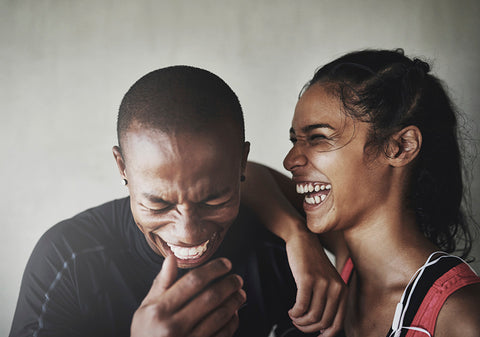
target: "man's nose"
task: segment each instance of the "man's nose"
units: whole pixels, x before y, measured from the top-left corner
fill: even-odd
[[[295,170],[297,168],[305,166],[307,163],[307,158],[303,153],[300,146],[296,144],[290,149],[290,150],[287,154],[283,162],[283,164],[284,168],[293,173]]]
[[[198,244],[206,238],[204,233],[208,230],[204,225],[202,219],[198,215],[194,208],[179,207],[178,217],[175,226],[176,236],[186,244]]]

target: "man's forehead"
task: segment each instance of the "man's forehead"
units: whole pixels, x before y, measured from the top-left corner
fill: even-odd
[[[169,167],[179,169],[188,166],[196,165],[204,169],[211,169],[212,166],[228,167],[231,162],[234,166],[241,157],[241,152],[237,143],[233,141],[233,138],[222,135],[223,131],[219,133],[209,132],[185,132],[167,133],[156,130],[149,130],[142,129],[130,131],[125,139],[123,153],[127,168],[134,169],[138,171],[165,169]]]
[[[138,145],[155,144],[160,144],[181,147],[185,151],[194,151],[198,150],[198,145],[202,144],[211,148],[219,145],[222,147],[230,147],[233,152],[240,142],[240,137],[237,137],[234,127],[226,123],[215,123],[207,125],[193,127],[181,126],[164,130],[157,128],[152,128],[135,122],[127,131],[124,135],[122,143],[122,147],[137,147]]]

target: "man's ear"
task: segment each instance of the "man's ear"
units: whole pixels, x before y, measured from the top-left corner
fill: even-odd
[[[122,179],[127,179],[126,173],[125,170],[126,169],[125,162],[122,155],[121,150],[118,146],[113,146],[112,150],[117,166],[119,170],[120,176],[121,174]]]
[[[422,143],[422,136],[420,130],[415,126],[411,125],[404,128],[391,136],[390,140],[387,145],[385,151],[387,158],[387,160],[391,166],[398,167],[405,166],[414,160],[420,151]]]
[[[242,161],[241,164],[241,174],[244,175],[245,173],[247,163],[248,159],[248,155],[250,150],[250,144],[247,140],[243,145]]]

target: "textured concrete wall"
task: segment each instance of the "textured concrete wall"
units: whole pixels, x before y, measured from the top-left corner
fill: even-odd
[[[390,48],[403,47],[408,55],[423,56],[434,62],[433,72],[447,81],[454,101],[467,116],[472,138],[479,140],[480,44],[478,37],[480,25],[480,5],[479,1],[421,0],[395,1],[375,0],[353,1],[338,0],[264,1],[162,1],[158,0],[116,1],[31,0],[19,1],[0,0],[0,182],[1,192],[0,212],[2,219],[0,242],[1,286],[0,335],[6,335],[9,329],[23,270],[31,250],[42,233],[53,224],[86,208],[127,194],[120,184],[110,147],[115,144],[115,121],[117,108],[124,93],[133,82],[148,71],[171,64],[188,64],[207,68],[224,78],[238,94],[245,110],[247,137],[253,144],[250,158],[283,170],[281,162],[289,148],[288,131],[298,92],[316,67],[348,51],[369,47]],[[480,179],[477,160],[474,179],[471,185],[475,205],[480,204]],[[477,241],[474,254],[480,258],[480,249]],[[480,221],[480,213],[475,209],[475,218]]]

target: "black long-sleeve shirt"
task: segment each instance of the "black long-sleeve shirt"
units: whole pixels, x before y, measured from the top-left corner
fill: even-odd
[[[35,247],[26,267],[11,330],[10,337],[38,336],[129,336],[132,316],[151,287],[153,280],[160,270],[164,259],[151,249],[135,223],[130,209],[129,198],[123,198],[85,211],[54,226],[44,234]],[[240,327],[235,336],[267,336],[275,324],[281,336],[294,336],[300,334],[291,324],[287,312],[294,302],[296,289],[288,264],[283,242],[265,229],[247,210],[242,207],[237,218],[214,257],[225,256],[233,262],[233,272],[242,276],[248,301],[239,311]],[[180,270],[180,276],[188,271]]]

